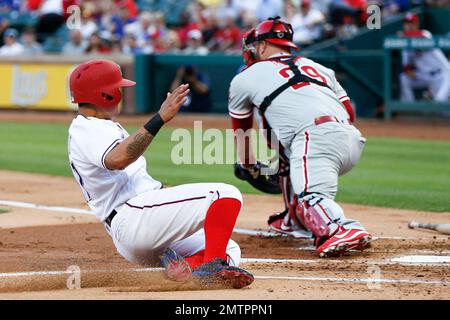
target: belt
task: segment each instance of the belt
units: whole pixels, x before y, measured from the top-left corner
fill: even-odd
[[[116,216],[117,212],[116,210],[112,210],[111,214],[105,219],[105,223],[107,224],[109,228],[111,228],[111,224],[114,217]]]
[[[329,116],[322,116],[315,118],[314,122],[316,126],[317,125],[318,125],[329,122],[340,122],[336,117],[328,115]]]

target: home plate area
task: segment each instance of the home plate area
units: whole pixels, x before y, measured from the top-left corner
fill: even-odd
[[[264,299],[334,298],[338,299],[355,298],[449,298],[450,272],[449,242],[447,237],[403,239],[378,238],[367,251],[354,253],[343,257],[322,259],[318,258],[309,240],[299,240],[286,237],[274,237],[261,233],[256,235],[249,229],[238,229],[232,236],[241,246],[243,255],[242,266],[255,274],[255,282],[248,288],[241,290],[225,289],[219,286],[203,287],[192,281],[185,283],[174,283],[165,278],[161,268],[143,268],[129,263],[117,254],[110,240],[99,223],[86,223],[52,226],[43,226],[8,229],[0,229],[1,248],[0,253],[0,298],[132,298],[149,298],[170,299],[197,298],[212,299],[225,296],[230,299]],[[78,271],[80,290],[67,290],[77,284],[73,279]]]

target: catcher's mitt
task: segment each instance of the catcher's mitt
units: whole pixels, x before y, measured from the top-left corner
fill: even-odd
[[[272,175],[261,175],[261,168],[268,167],[258,161],[253,167],[247,168],[238,163],[234,163],[234,173],[236,177],[242,180],[246,181],[250,184],[255,188],[265,193],[272,194],[280,194],[282,191],[279,182],[279,178],[278,174]]]

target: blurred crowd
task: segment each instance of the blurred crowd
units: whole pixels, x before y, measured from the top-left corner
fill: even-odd
[[[367,18],[366,7],[374,3],[380,6],[385,18],[409,10],[416,5],[428,4],[448,7],[450,0],[276,0],[202,0],[184,1],[186,4],[175,23],[167,23],[166,14],[158,10],[143,9],[146,0],[0,0],[0,27],[1,41],[0,55],[37,54],[44,52],[59,52],[68,55],[120,53],[127,54],[170,52],[204,55],[214,51],[229,52],[240,52],[242,33],[269,17],[280,16],[292,25],[295,32],[294,40],[301,48],[334,36],[351,37],[365,22]],[[28,17],[23,25],[18,28],[11,21],[24,14]],[[79,6],[79,24],[71,16],[73,5]],[[167,0],[168,10],[176,1]]]

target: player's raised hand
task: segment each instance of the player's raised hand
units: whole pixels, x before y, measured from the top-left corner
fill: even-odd
[[[172,119],[183,105],[184,105],[187,100],[187,96],[190,92],[188,84],[183,84],[176,88],[172,93],[168,93],[166,100],[162,104],[159,112],[162,120],[166,123]]]

